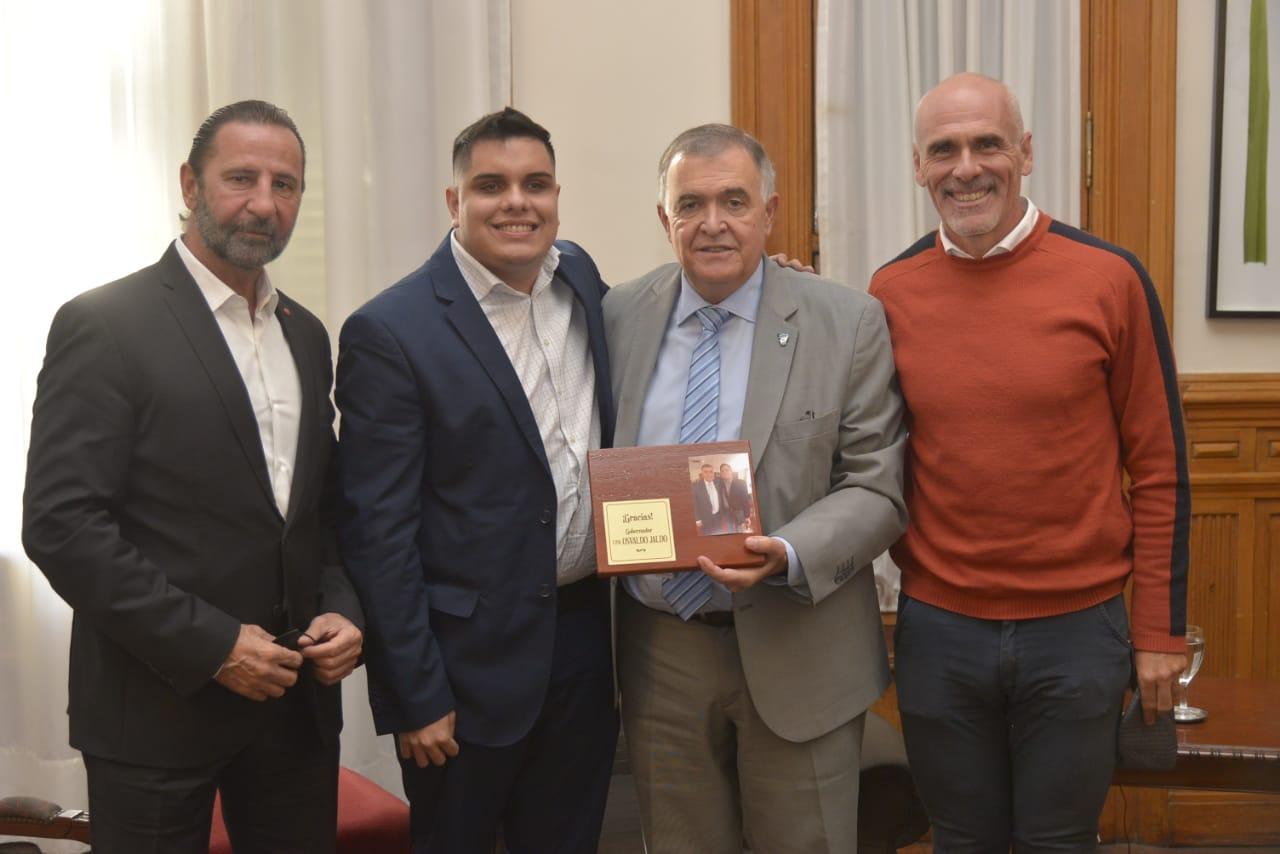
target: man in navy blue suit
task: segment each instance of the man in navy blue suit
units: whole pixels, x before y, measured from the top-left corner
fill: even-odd
[[[411,813],[415,852],[492,852],[498,830],[511,852],[594,852],[597,848],[617,731],[612,689],[607,586],[596,576],[586,453],[612,441],[613,413],[600,304],[605,287],[591,258],[576,244],[557,241],[559,189],[549,133],[511,108],[482,118],[459,134],[453,148],[454,184],[445,193],[454,228],[425,265],[353,313],[341,331],[336,398],[342,414],[340,456],[344,510],[339,532],[348,569],[367,612],[366,652],[370,699],[378,733],[395,733]]]
[[[752,509],[750,492],[744,480],[740,478],[730,464],[724,463],[719,466],[719,480],[732,523],[732,530],[741,532],[748,531],[747,525],[751,520],[751,513]]]

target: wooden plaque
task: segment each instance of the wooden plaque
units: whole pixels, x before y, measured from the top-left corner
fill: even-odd
[[[749,443],[743,439],[724,442],[595,450],[588,453],[598,571],[603,576],[696,570],[698,556],[704,555],[720,566],[734,568],[763,566],[766,556],[746,550],[746,537],[762,534]],[[703,467],[711,466],[711,481],[704,478]]]

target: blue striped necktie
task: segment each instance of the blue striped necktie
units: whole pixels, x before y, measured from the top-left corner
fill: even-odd
[[[715,441],[717,437],[717,425],[720,373],[719,331],[730,315],[728,311],[715,306],[705,306],[695,312],[703,328],[692,355],[680,434],[680,444],[688,444]],[[662,595],[681,619],[686,621],[711,599],[714,582],[700,570],[676,573],[662,582]]]

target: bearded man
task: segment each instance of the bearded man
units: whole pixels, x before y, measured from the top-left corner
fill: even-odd
[[[226,826],[236,851],[323,852],[335,848],[340,682],[357,662],[362,643],[360,606],[338,560],[329,499],[333,443],[330,344],[320,321],[273,287],[263,267],[282,252],[293,230],[304,189],[305,148],[295,124],[282,109],[261,101],[244,101],[218,109],[202,124],[179,174],[188,227],[156,264],[69,301],[53,319],[35,404],[24,503],[23,537],[26,551],[74,611],[69,682],[70,743],[85,756],[95,852],[206,852],[215,792],[221,793]]]

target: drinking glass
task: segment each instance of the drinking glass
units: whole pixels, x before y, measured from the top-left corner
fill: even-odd
[[[1173,711],[1174,719],[1179,723],[1192,723],[1204,720],[1207,714],[1203,709],[1188,705],[1189,686],[1199,670],[1203,661],[1205,646],[1204,634],[1199,626],[1187,625],[1186,634],[1188,666],[1179,677],[1180,698]]]

